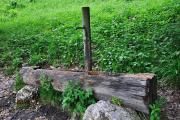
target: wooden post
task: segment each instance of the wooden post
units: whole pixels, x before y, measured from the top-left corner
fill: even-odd
[[[82,12],[83,16],[82,21],[83,19],[82,23],[83,27],[83,32],[84,48],[85,64],[85,70],[86,72],[91,71],[92,71],[92,58],[91,43],[91,36],[90,21],[90,8],[88,7],[82,7]]]

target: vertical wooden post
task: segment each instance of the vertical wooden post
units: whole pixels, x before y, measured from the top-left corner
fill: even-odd
[[[91,36],[90,21],[90,8],[88,7],[82,7],[82,12],[83,16],[82,20],[84,21],[82,21],[83,27],[83,32],[84,48],[85,64],[85,70],[86,72],[91,71],[92,71],[92,58],[91,43]]]

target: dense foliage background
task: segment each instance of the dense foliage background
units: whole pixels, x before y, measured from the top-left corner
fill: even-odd
[[[145,72],[152,72],[157,74],[160,85],[172,85],[180,88],[180,13],[180,0],[28,0],[0,0],[0,64],[4,69],[6,74],[9,74],[21,67],[22,63],[27,63],[30,65],[39,65],[44,66],[51,65],[63,67],[71,67],[75,66],[84,67],[83,58],[83,53],[82,30],[75,30],[76,27],[81,26],[81,6],[91,6],[91,12],[92,42],[93,51],[94,69],[97,70],[113,72],[128,72],[132,73]]]

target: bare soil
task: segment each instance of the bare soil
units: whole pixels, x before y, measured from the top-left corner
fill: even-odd
[[[59,108],[54,107],[49,105],[41,105],[38,103],[36,103],[30,107],[26,109],[15,109],[15,98],[16,94],[13,92],[13,88],[14,76],[10,77],[5,77],[0,71],[0,120],[69,120],[70,117],[69,117],[68,113],[64,111]]]
[[[180,90],[177,90],[165,88],[159,88],[158,92],[158,96],[164,97],[166,100],[166,105],[162,108],[161,117],[162,115],[162,120],[180,120]]]

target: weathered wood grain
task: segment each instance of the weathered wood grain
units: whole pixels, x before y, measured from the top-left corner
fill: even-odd
[[[25,83],[28,84],[38,85],[40,84],[39,79],[42,74],[47,75],[45,76],[50,77],[53,79],[52,84],[54,88],[55,89],[59,91],[63,91],[70,80],[81,83],[84,89],[86,89],[90,87],[93,88],[95,95],[98,99],[106,100],[110,100],[112,96],[115,96],[123,100],[124,105],[125,105],[139,111],[149,114],[149,104],[155,100],[157,95],[156,90],[156,82],[155,75],[153,74],[146,74],[148,73],[140,74],[130,74],[108,75],[105,73],[92,74],[90,75],[84,72],[63,71],[55,70],[35,69],[28,67],[23,67],[20,72],[22,76]]]
[[[82,24],[84,29],[83,30],[83,35],[84,45],[84,49],[85,65],[85,70],[87,71],[91,71],[92,69],[92,58],[91,43],[91,35],[90,20],[90,8],[88,7],[82,7],[82,16],[83,14],[82,20]]]

